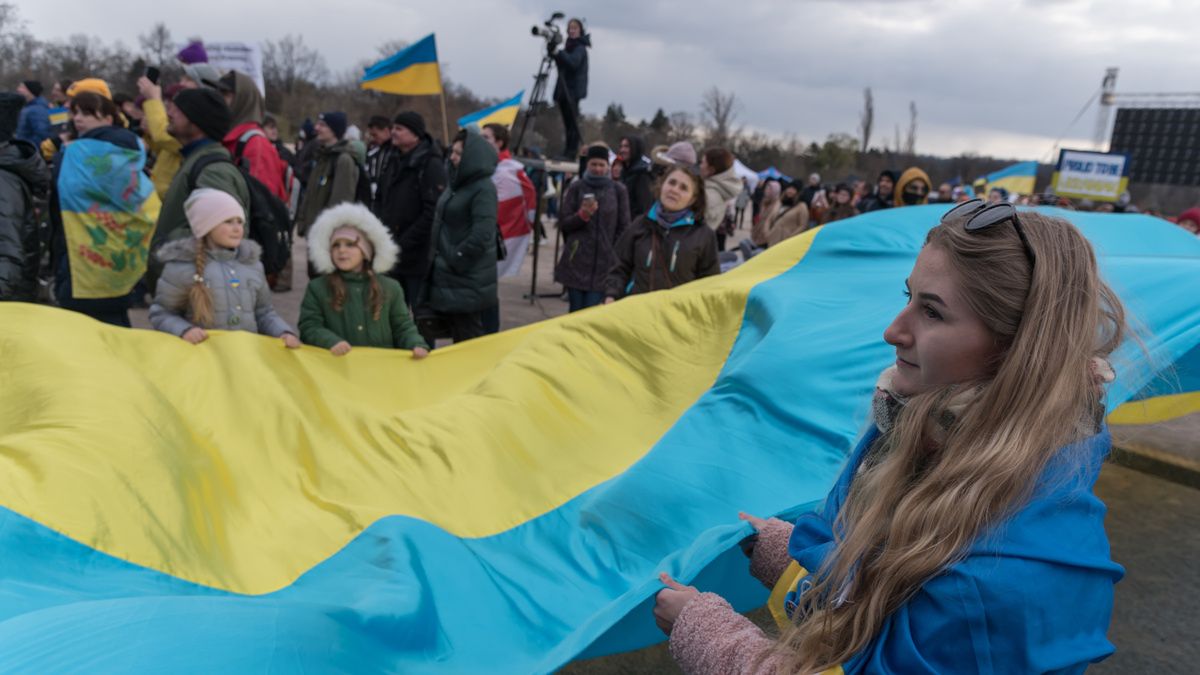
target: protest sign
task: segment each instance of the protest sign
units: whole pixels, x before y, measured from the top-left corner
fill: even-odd
[[[1063,149],[1060,153],[1058,164],[1052,178],[1052,183],[1055,194],[1066,197],[1102,201],[1116,201],[1128,187],[1129,156],[1122,153],[1102,153]]]
[[[206,43],[204,45],[208,58],[208,62],[223,72],[236,70],[250,76],[256,83],[261,93],[265,96],[265,85],[262,70],[262,59],[261,48],[256,44],[233,42]]]

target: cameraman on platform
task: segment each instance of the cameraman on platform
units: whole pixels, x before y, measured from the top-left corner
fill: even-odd
[[[586,97],[588,80],[588,59],[587,50],[591,45],[589,35],[584,33],[584,27],[581,19],[573,18],[568,21],[567,32],[568,36],[561,50],[551,52],[559,72],[554,94],[554,101],[561,113],[565,132],[565,144],[563,157],[569,160],[575,160],[581,140],[578,121],[580,101]],[[552,42],[550,49],[554,50],[555,46]]]

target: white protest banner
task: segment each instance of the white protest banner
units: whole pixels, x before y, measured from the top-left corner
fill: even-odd
[[[1056,170],[1052,177],[1052,185],[1055,194],[1065,197],[1103,201],[1117,201],[1128,185],[1129,156],[1121,153],[1103,153],[1062,149]]]
[[[255,82],[262,93],[265,97],[265,85],[262,70],[262,55],[260,45],[235,42],[223,42],[211,43],[205,42],[204,47],[208,56],[208,62],[223,72],[236,70],[250,76]]]

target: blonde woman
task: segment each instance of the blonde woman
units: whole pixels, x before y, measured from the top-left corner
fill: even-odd
[[[1127,334],[1122,304],[1099,276],[1092,246],[1065,220],[975,200],[952,209],[930,233],[903,290],[910,300],[883,335],[896,350],[896,362],[881,375],[873,402],[874,425],[859,444],[821,510],[791,523],[745,515],[758,532],[747,544],[754,576],[778,590],[774,607],[783,635],[771,639],[717,596],[679,584],[666,576],[653,613],[670,638],[671,652],[685,672],[844,673],[1076,673],[1114,652],[1105,636],[1121,567],[1111,560],[1103,523],[1105,507],[1091,491],[1111,441],[1102,425],[1104,386],[1114,377],[1105,360]]]

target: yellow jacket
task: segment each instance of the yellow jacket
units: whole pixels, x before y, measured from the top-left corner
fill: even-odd
[[[167,133],[167,118],[164,103],[159,99],[146,99],[143,104],[143,110],[145,117],[143,122],[144,136],[150,151],[156,155],[155,163],[151,172],[151,180],[160,199],[164,196],[182,162],[180,143]]]

